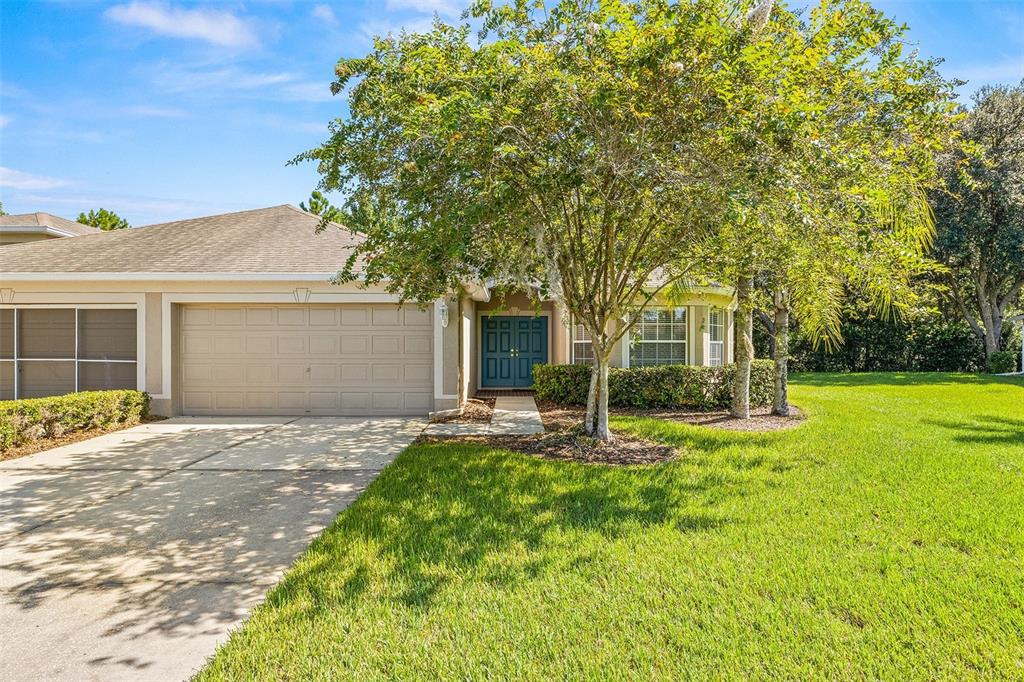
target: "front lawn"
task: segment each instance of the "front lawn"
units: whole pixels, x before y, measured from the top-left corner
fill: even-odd
[[[810,418],[796,429],[761,435],[724,432],[642,418],[616,418],[612,426],[685,448],[680,460],[658,466],[625,468],[553,462],[478,446],[422,445],[410,448],[320,537],[246,624],[217,654],[198,679],[459,678],[605,679],[778,677],[863,679],[1022,678],[1024,670],[1024,381],[949,375],[797,376],[790,395]]]

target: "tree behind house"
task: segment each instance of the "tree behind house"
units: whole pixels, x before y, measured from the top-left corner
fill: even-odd
[[[1016,87],[983,87],[975,97],[975,106],[961,123],[964,139],[976,146],[974,152],[955,151],[944,158],[943,168],[949,187],[948,191],[932,193],[939,228],[935,254],[948,268],[946,279],[950,294],[964,318],[982,341],[987,355],[999,350],[1004,318],[1018,299],[1024,283],[1024,84],[1024,80]]]
[[[319,216],[327,221],[338,222],[342,220],[343,214],[340,209],[332,205],[328,199],[319,191],[314,190],[311,194],[308,203],[304,202],[300,202],[299,206],[301,210]]]
[[[87,214],[83,212],[78,215],[77,222],[94,227],[104,231],[110,231],[120,229],[126,229],[130,227],[129,223],[115,213],[103,208],[96,210],[90,210]]]

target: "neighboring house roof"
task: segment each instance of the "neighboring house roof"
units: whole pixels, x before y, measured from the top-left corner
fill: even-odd
[[[328,277],[339,271],[361,238],[342,226],[332,223],[321,233],[316,233],[321,218],[290,205],[278,206],[100,233],[72,240],[50,240],[0,248],[0,271],[6,276],[21,273],[135,273],[149,277],[161,275],[231,276],[262,273],[272,275],[301,274]]]
[[[42,212],[0,216],[0,233],[42,233],[57,237],[83,236],[103,232],[97,228],[86,225]]]

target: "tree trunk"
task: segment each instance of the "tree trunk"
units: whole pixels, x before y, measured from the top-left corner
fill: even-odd
[[[789,416],[790,410],[788,403],[788,346],[789,316],[788,303],[784,294],[780,292],[775,292],[773,350],[775,388],[773,404],[773,414],[781,416]]]
[[[598,379],[598,393],[596,427],[594,437],[604,441],[610,441],[612,438],[609,428],[608,400],[609,396],[608,387],[608,358],[606,357],[599,362]]]
[[[591,378],[585,421],[585,432],[592,437],[607,441],[612,440],[609,428],[608,399],[608,381],[609,359],[605,353],[595,353],[594,363],[592,367]]]
[[[585,432],[589,435],[593,435],[595,431],[596,423],[599,375],[597,356],[595,351],[595,361],[592,366],[590,383],[588,392],[587,405],[585,420]]]
[[[753,282],[751,277],[743,276],[738,279],[737,290],[738,306],[734,316],[735,356],[736,371],[734,376],[731,414],[736,418],[747,419],[750,415],[750,390],[751,362],[753,358],[752,323],[752,297]]]
[[[1001,339],[1003,320],[1003,314],[996,312],[984,319],[985,329],[985,334],[984,341],[986,358],[993,353],[999,351]]]
[[[754,313],[757,319],[762,325],[768,334],[769,348],[769,357],[775,358],[776,352],[776,326],[773,318],[768,316],[766,312],[758,308]]]

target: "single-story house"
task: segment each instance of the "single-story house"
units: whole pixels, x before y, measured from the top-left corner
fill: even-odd
[[[499,298],[481,284],[466,285],[464,293],[424,306],[398,304],[398,297],[382,288],[329,282],[360,238],[337,224],[318,235],[319,217],[287,205],[0,248],[0,399],[25,398],[96,389],[135,388],[151,393],[154,413],[167,415],[417,415],[454,408],[483,388],[528,388],[535,363],[587,363],[591,348],[581,327],[570,324],[549,301],[536,313],[522,293]],[[672,363],[719,364],[732,358],[732,290],[709,286],[672,305],[653,308],[616,352],[614,364],[621,366]]]
[[[97,228],[72,221],[43,212],[13,215],[0,215],[0,246],[59,238],[81,236],[103,232]]]

